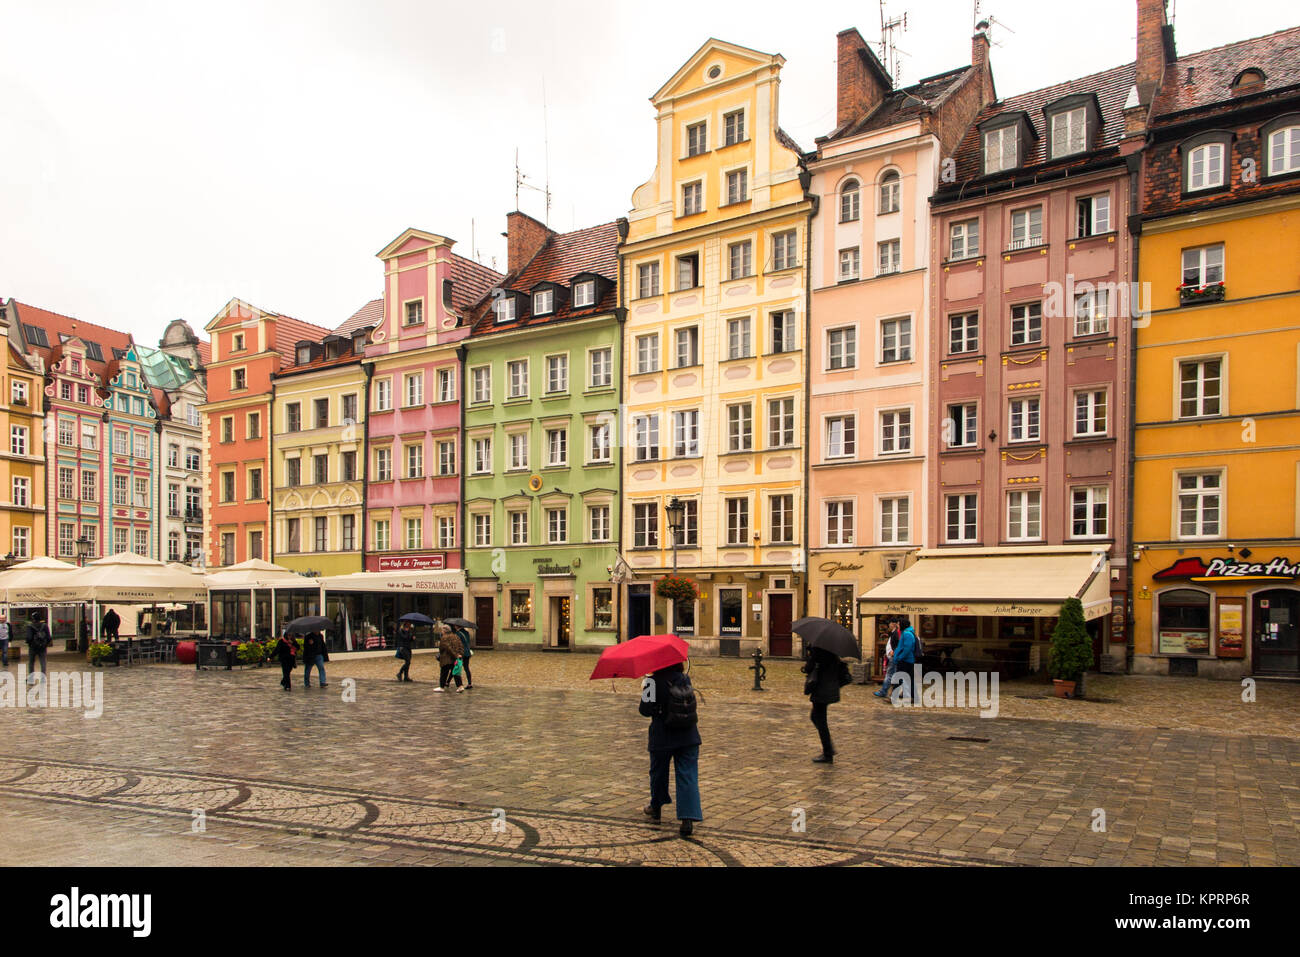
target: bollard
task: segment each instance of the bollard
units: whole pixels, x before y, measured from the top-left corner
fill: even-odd
[[[762,682],[766,677],[766,667],[762,664],[763,656],[760,648],[756,648],[753,655],[754,664],[748,669],[754,672],[754,682],[753,691],[763,691]]]

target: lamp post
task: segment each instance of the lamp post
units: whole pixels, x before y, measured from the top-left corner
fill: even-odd
[[[82,567],[89,555],[91,547],[93,543],[84,533],[75,543],[77,555],[78,567]]]
[[[683,523],[684,513],[684,504],[675,496],[665,507],[666,518],[672,538],[673,573],[676,577],[678,567],[677,560],[678,532]]]

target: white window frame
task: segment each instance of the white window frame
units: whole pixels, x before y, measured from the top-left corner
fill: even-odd
[[[879,365],[909,362],[913,359],[912,344],[912,316],[899,316],[880,320],[879,325]]]
[[[638,298],[643,299],[656,297],[661,293],[660,276],[660,263],[656,261],[645,263],[637,264],[637,284]]]
[[[1300,171],[1300,125],[1292,125],[1271,131],[1266,144],[1267,166],[1267,175],[1274,176]]]
[[[1182,286],[1189,288],[1200,288],[1224,282],[1226,275],[1226,249],[1223,243],[1203,245],[1182,250]],[[1196,274],[1196,282],[1188,282],[1188,274],[1193,269]],[[1217,279],[1213,277],[1217,269]]]
[[[1076,295],[1074,302],[1074,337],[1082,337],[1108,334],[1110,330],[1110,289],[1093,289]]]
[[[470,372],[472,388],[472,404],[492,404],[492,368],[490,364],[471,368]]]
[[[980,222],[977,217],[965,220],[950,223],[949,230],[949,260],[956,261],[978,257],[980,253]]]
[[[1037,247],[1043,244],[1043,205],[1035,205],[1010,211],[1009,249],[1013,250]]]
[[[507,433],[507,471],[525,471],[529,470],[530,433],[525,431]]]
[[[855,178],[847,181],[841,188],[839,196],[839,223],[856,222],[860,220],[860,208],[861,186],[860,181]]]
[[[885,457],[911,455],[913,450],[913,409],[909,406],[878,410],[877,416],[878,430],[877,440],[878,456]]]
[[[980,348],[980,318],[978,312],[948,314],[948,355],[968,355],[978,353]],[[954,331],[960,331],[960,343],[962,348],[954,350]],[[960,328],[956,325],[960,321]]]
[[[1225,182],[1225,163],[1226,151],[1224,142],[1212,142],[1199,145],[1191,149],[1186,160],[1186,192],[1194,192],[1222,187]],[[1197,169],[1200,165],[1199,175]]]
[[[823,499],[822,517],[823,521],[823,540],[827,547],[855,546],[856,542],[856,527],[855,500],[850,498]]]
[[[891,169],[883,173],[877,185],[877,215],[886,215],[899,212],[901,208],[901,188],[902,178],[897,170]]]
[[[1038,489],[1020,489],[1006,492],[1006,540],[1015,542],[1030,541],[1038,541],[1042,539],[1042,491]]]
[[[612,386],[612,349],[608,347],[603,347],[590,350],[588,354],[589,378],[589,389],[606,388]]]
[[[879,276],[895,274],[901,272],[901,239],[889,239],[877,243],[878,254],[877,259],[877,275]]]
[[[1182,357],[1176,360],[1176,420],[1188,420],[1220,417],[1227,415],[1227,387],[1226,374],[1227,356],[1221,355]],[[1184,386],[1187,382],[1184,376],[1184,368],[1195,366],[1198,370],[1194,380],[1196,389],[1190,400],[1195,403],[1195,411],[1189,413],[1185,411],[1185,403],[1189,400],[1184,394]],[[1215,378],[1206,374],[1206,364],[1218,362],[1218,373]],[[1217,383],[1217,390],[1213,393],[1208,392],[1207,385],[1212,382]],[[1205,410],[1210,401],[1217,403],[1217,408],[1213,411]]]
[[[854,324],[826,329],[826,371],[836,372],[856,369],[858,365],[858,357],[857,326]]]
[[[572,298],[571,303],[574,308],[588,308],[595,305],[595,280],[583,280],[574,284],[572,288]]]
[[[1111,231],[1110,196],[1107,192],[1077,197],[1075,205],[1076,213],[1075,229],[1077,238],[1086,238],[1091,236],[1102,235]]]
[[[1011,305],[1011,317],[1010,346],[1028,346],[1041,344],[1043,340],[1042,305],[1041,301],[1033,301]]]
[[[549,315],[555,311],[555,293],[553,288],[548,287],[534,292],[532,296],[532,311],[535,316]]]
[[[945,494],[943,515],[945,542],[950,544],[978,542],[980,537],[979,516],[979,494],[971,492]],[[957,512],[958,524],[961,531],[957,537],[951,536],[953,505],[955,500],[958,507]]]
[[[547,395],[561,395],[569,392],[569,370],[568,366],[569,356],[565,354],[554,354],[546,356],[547,373]]]
[[[744,316],[727,319],[727,360],[746,359],[754,358],[754,340],[751,316]]]
[[[1088,143],[1088,120],[1086,107],[1081,106],[1070,109],[1062,110],[1052,114],[1050,121],[1051,155],[1053,159],[1086,151]]]
[[[839,250],[838,282],[849,282],[859,280],[861,276],[861,264],[860,247],[854,246]]]
[[[853,412],[845,412],[826,416],[824,420],[825,450],[824,458],[829,460],[834,459],[855,459],[857,454],[857,414]]]
[[[1073,434],[1074,438],[1094,438],[1108,435],[1110,417],[1109,400],[1109,390],[1101,387],[1077,389],[1073,394],[1072,412]],[[1087,428],[1080,431],[1081,411]],[[1097,429],[1099,417],[1101,428]]]
[[[507,398],[511,400],[529,399],[530,393],[530,360],[525,358],[508,361],[506,367],[507,372],[508,394]]]
[[[877,520],[878,544],[894,546],[911,544],[911,495],[884,495],[877,498]]]
[[[974,401],[948,403],[946,418],[954,420],[954,429],[947,446],[951,449],[979,447],[979,416],[978,403]],[[951,415],[954,409],[960,409],[962,413],[960,423]]]
[[[1040,396],[1023,396],[1008,400],[1008,443],[1042,442],[1042,405]]]
[[[548,467],[564,467],[568,465],[568,429],[547,429],[547,441]]]
[[[636,352],[637,370],[636,375],[661,372],[660,363],[659,336],[658,332],[636,336],[634,342]]]
[[[1019,129],[1014,123],[985,131],[983,138],[983,151],[984,171],[986,175],[1013,169],[1019,165],[1018,136]]]
[[[1072,486],[1070,490],[1070,537],[1077,540],[1086,539],[1109,539],[1110,521],[1110,486],[1100,485],[1098,486]],[[1077,516],[1079,508],[1084,509],[1086,516],[1083,520],[1087,530],[1081,533],[1076,530]],[[1100,521],[1103,527],[1097,530],[1099,506],[1101,510]]]
[[[1210,540],[1222,539],[1226,526],[1226,469],[1208,469],[1179,470],[1174,473],[1174,523],[1175,539],[1181,541]],[[1195,499],[1195,524],[1198,531],[1184,534],[1183,527],[1184,498]],[[1215,531],[1206,533],[1205,502],[1210,498],[1216,499],[1215,506],[1217,513]],[[1185,478],[1195,478],[1199,481],[1194,488],[1184,488]],[[1203,481],[1212,476],[1217,482],[1217,486],[1205,486]]]

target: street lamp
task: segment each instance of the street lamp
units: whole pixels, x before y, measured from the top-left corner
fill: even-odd
[[[84,534],[75,541],[77,557],[79,567],[83,566],[90,553],[93,542]]]
[[[685,508],[684,504],[675,496],[665,507],[666,518],[672,538],[673,568],[674,577],[677,573],[677,559],[678,531],[682,527]]]

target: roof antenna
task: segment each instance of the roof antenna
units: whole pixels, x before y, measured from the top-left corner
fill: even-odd
[[[517,147],[516,151],[515,174],[515,193],[516,199],[515,208],[519,211],[520,188],[527,189],[544,194],[546,202],[546,225],[549,226],[549,216],[551,204],[551,193],[549,189],[549,175],[545,189],[529,182],[527,177],[522,172],[519,165]]]
[[[901,63],[899,55],[902,51],[897,49],[894,38],[895,31],[906,32],[908,15],[905,11],[902,16],[889,19],[886,13],[886,0],[880,0],[881,27],[880,58],[896,87],[901,77]]]
[[[989,25],[989,41],[992,46],[1003,47],[1003,43],[992,40],[992,27],[996,25],[998,27],[1006,30],[1011,33],[1016,33],[1009,25],[990,14],[984,18]]]

